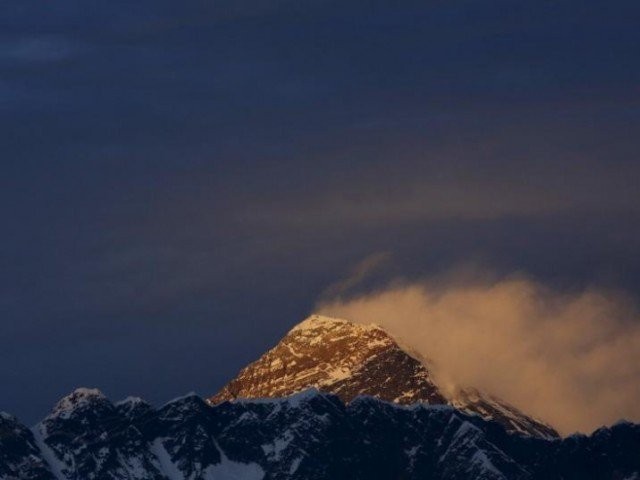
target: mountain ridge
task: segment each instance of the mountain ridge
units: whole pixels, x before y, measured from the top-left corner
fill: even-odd
[[[639,480],[640,472],[640,425],[622,421],[587,435],[577,434],[564,438],[551,435],[532,419],[500,400],[472,388],[462,389],[455,398],[445,397],[432,379],[429,361],[412,355],[380,327],[324,318],[310,318],[293,328],[280,343],[257,361],[244,370],[247,382],[228,383],[217,402],[190,393],[156,407],[135,396],[113,403],[98,389],[80,388],[63,397],[40,423],[29,429],[11,415],[0,412],[0,480],[388,480],[393,477],[408,480],[587,480]],[[267,393],[256,398],[240,396],[244,388],[251,394]],[[313,388],[301,388],[311,382]]]
[[[293,327],[273,348],[245,367],[217,393],[208,399],[211,404],[243,398],[279,397],[290,395],[308,388],[317,388],[322,392],[337,394],[346,404],[359,395],[370,395],[392,403],[409,404],[419,402],[430,404],[448,404],[466,412],[499,422],[509,431],[547,438],[558,438],[558,433],[552,427],[539,420],[527,415],[501,399],[472,387],[457,389],[453,395],[446,393],[439,385],[433,374],[433,364],[409,348],[379,325],[354,323],[347,320],[320,315],[312,315]]]
[[[64,405],[63,415],[57,407],[31,430],[10,415],[0,414],[0,479],[5,480],[313,480],[387,480],[392,477],[413,480],[477,479],[490,480],[631,479],[640,474],[640,425],[624,422],[599,429],[590,436],[580,435],[551,440],[507,433],[501,425],[460,411],[450,405],[430,405],[423,403],[399,405],[363,395],[346,405],[335,395],[309,390],[285,398],[246,400],[210,405],[194,393],[185,395],[156,408],[136,397],[113,403],[103,395],[83,389],[73,392],[58,403]]]

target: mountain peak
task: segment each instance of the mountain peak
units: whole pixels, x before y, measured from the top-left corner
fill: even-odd
[[[374,324],[367,325],[321,315],[311,315],[288,332],[278,344],[244,369],[220,391],[207,401],[212,404],[243,399],[286,397],[311,388],[338,396],[346,404],[360,396],[369,396],[400,405],[418,404],[449,404],[461,410],[500,422],[509,431],[544,437],[556,437],[557,433],[552,428],[521,413],[514,407],[472,388],[460,389],[455,396],[446,395],[433,376],[430,363],[402,345],[383,328]]]
[[[51,416],[62,417],[68,416],[72,411],[86,407],[98,402],[109,402],[105,396],[100,390],[93,388],[78,388],[60,400],[53,409]]]
[[[442,403],[446,401],[434,385],[427,367],[401,349],[395,340],[383,329],[376,325],[363,325],[344,320],[317,315],[313,315],[296,326],[272,349],[240,372],[239,376],[209,401],[214,403],[241,398],[284,397],[313,387],[322,392],[335,394],[347,403],[359,395],[370,395],[392,402],[405,404],[418,402]]]
[[[100,390],[92,388],[79,388],[64,397],[58,402],[50,413],[41,423],[45,429],[53,428],[53,424],[61,424],[67,421],[82,418],[84,423],[86,414],[92,417],[101,415],[114,409],[114,406]]]
[[[384,331],[384,329],[378,325],[374,324],[369,324],[367,325],[354,323],[348,320],[321,315],[317,314],[313,314],[292,328],[289,333],[297,332],[312,331],[320,329],[324,329],[329,330],[337,328],[345,327],[356,331],[363,332],[375,330],[380,330]]]

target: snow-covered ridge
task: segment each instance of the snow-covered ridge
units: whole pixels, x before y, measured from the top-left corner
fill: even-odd
[[[468,414],[477,415],[488,420],[500,419],[502,423],[508,426],[512,431],[526,435],[532,435],[543,438],[551,439],[558,438],[552,427],[541,420],[531,416],[526,416],[514,407],[506,403],[500,399],[480,391],[474,388],[467,388],[463,389],[457,389],[449,398],[449,403],[456,408]]]
[[[317,397],[329,397],[329,395],[322,393],[316,388],[313,387],[308,389],[295,393],[285,397],[279,397],[275,398],[271,397],[255,398],[244,398],[240,397],[232,400],[233,404],[286,404],[294,408],[297,408],[301,405],[310,400]]]
[[[135,406],[145,404],[147,404],[147,402],[141,398],[136,396],[129,396],[124,399],[119,401],[114,404],[117,406]]]
[[[174,398],[168,401],[164,404],[163,403],[162,408],[169,406],[169,405],[181,403],[187,400],[197,400],[195,401],[201,400],[201,397],[195,392],[192,391],[182,395]]]
[[[510,435],[475,415],[470,416],[448,405],[432,405],[421,403],[402,405],[360,395],[346,405],[335,395],[311,389],[286,398],[239,400],[209,407],[201,398],[191,395],[179,397],[158,408],[148,407],[142,415],[130,415],[120,406],[149,404],[137,399],[114,403],[101,395],[90,394],[96,401],[76,410],[72,420],[51,415],[33,432],[16,422],[0,416],[0,480],[210,480],[325,480],[341,478],[346,471],[352,480],[386,480],[392,478],[448,480],[452,478],[541,480],[592,478],[591,473],[598,472],[600,478],[632,478],[640,472],[640,458],[634,453],[640,439],[640,426],[624,422],[590,435],[550,441],[528,439],[518,435]],[[84,398],[83,390],[67,397]]]
[[[6,420],[9,421],[13,421],[17,419],[12,415],[6,412],[2,411],[0,411],[0,419]]]

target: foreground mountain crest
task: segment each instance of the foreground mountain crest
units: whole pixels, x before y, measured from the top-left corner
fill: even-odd
[[[589,437],[580,435],[552,440],[509,434],[498,424],[462,412],[451,406],[420,403],[406,406],[385,402],[369,397],[360,397],[346,405],[336,396],[309,390],[287,398],[235,401],[211,406],[198,396],[190,394],[156,408],[139,399],[131,398],[114,404],[103,395],[81,389],[64,398],[50,415],[32,429],[25,427],[13,416],[0,413],[0,480],[383,480],[395,479],[418,480],[534,480],[637,479],[640,474],[640,425],[621,423],[599,430]]]
[[[362,395],[373,396],[382,400],[403,405],[416,403],[437,404],[450,404],[468,413],[473,413],[500,423],[509,431],[553,439],[558,436],[553,428],[524,414],[514,407],[492,396],[471,388],[460,389],[453,397],[447,396],[437,384],[428,361],[405,348],[380,326],[356,324],[346,320],[317,315],[313,315],[296,326],[273,348],[245,368],[219,392],[208,400],[213,404],[242,398],[269,398],[286,396],[311,388],[336,395],[347,404]]]

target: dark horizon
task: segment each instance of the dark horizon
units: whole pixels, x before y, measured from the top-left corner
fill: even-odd
[[[519,274],[559,293],[589,290],[624,292],[632,304],[640,298],[640,82],[638,2],[555,1],[359,2],[258,0],[209,2],[26,2],[10,0],[0,6],[0,91],[3,158],[0,169],[3,227],[0,278],[1,408],[32,424],[44,416],[58,399],[76,387],[97,387],[114,400],[135,394],[157,405],[190,391],[211,395],[312,311],[319,300],[372,258],[385,257],[374,274],[346,286],[353,295],[400,277],[410,283],[465,268],[499,279]]]

